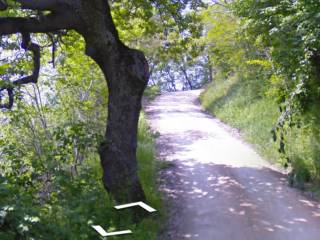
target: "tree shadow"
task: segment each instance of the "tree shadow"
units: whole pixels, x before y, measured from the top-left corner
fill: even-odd
[[[169,203],[170,214],[171,218],[165,230],[159,239],[264,239],[319,239],[320,211],[318,204],[302,196],[298,191],[287,186],[286,175],[268,168],[234,167],[222,164],[204,163],[197,163],[190,159],[169,166],[162,175],[160,186]]]
[[[166,168],[162,168],[159,178],[159,187],[165,198],[169,217],[168,222],[158,238],[162,240],[198,239],[204,240],[237,239],[253,240],[320,239],[320,209],[318,205],[302,196],[300,192],[287,186],[286,176],[269,168],[269,164],[240,139],[233,136],[232,129],[225,126],[218,120],[203,112],[194,93],[175,93],[166,96],[162,96],[147,109],[148,120],[153,128],[160,132],[157,142],[158,158],[165,161]],[[229,90],[229,94],[235,94],[238,85],[234,84]],[[226,97],[215,100],[221,102],[225,101]]]

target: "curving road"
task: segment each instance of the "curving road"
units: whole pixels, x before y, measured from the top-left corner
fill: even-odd
[[[285,176],[275,170],[249,146],[241,140],[233,130],[214,118],[202,111],[197,99],[200,91],[189,91],[187,92],[167,93],[160,96],[148,105],[146,110],[149,121],[154,131],[158,131],[161,135],[157,140],[157,147],[159,158],[165,161],[160,178],[160,189],[164,194],[167,204],[169,220],[167,226],[158,238],[162,240],[170,239],[175,240],[185,239],[208,240],[320,240],[320,204],[307,199],[298,191],[287,186]]]

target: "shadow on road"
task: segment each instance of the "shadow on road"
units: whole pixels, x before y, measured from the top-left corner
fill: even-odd
[[[170,163],[167,168],[163,169],[160,175],[159,186],[166,199],[169,218],[167,225],[158,239],[163,240],[197,239],[203,240],[320,240],[320,204],[310,201],[302,196],[300,192],[287,186],[286,177],[279,172],[272,170],[271,165],[264,160],[247,144],[241,140],[235,130],[223,124],[217,119],[203,112],[197,101],[198,91],[188,91],[190,92],[169,93],[159,97],[147,107],[146,112],[153,130],[160,133],[157,143],[157,151],[160,160]]]
[[[169,204],[171,218],[163,234],[160,239],[207,239],[208,234],[216,239],[305,239],[305,232],[316,234],[320,221],[320,210],[318,204],[304,198],[294,189],[287,188],[286,176],[268,168],[233,167],[221,164],[217,165],[210,163],[203,164],[195,163],[190,165],[191,160],[172,164],[161,173],[163,177],[160,182],[162,192],[164,192]],[[188,215],[194,220],[180,217]],[[203,230],[204,227],[209,229],[213,234]],[[206,184],[202,184],[202,178],[206,179]],[[287,205],[283,206],[283,200],[287,201]],[[292,195],[296,198],[289,200]],[[317,226],[313,225],[316,220]],[[197,178],[201,178],[198,183]],[[310,211],[305,211],[306,207]]]

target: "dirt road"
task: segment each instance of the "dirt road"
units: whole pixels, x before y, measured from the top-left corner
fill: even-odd
[[[154,130],[159,132],[160,136],[157,140],[159,158],[169,162],[161,174],[161,190],[164,194],[168,204],[169,214],[168,226],[158,238],[162,240],[170,239],[175,240],[186,239],[211,240],[320,240],[320,205],[303,197],[299,191],[288,187],[285,177],[280,173],[271,169],[268,163],[261,158],[251,147],[234,134],[232,130],[217,120],[202,111],[197,99],[199,91],[162,94],[146,108],[148,118]]]

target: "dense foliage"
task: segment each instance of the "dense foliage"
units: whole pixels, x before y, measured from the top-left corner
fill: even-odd
[[[115,1],[114,18],[119,27],[121,39],[129,45],[137,48],[143,51],[146,55],[149,61],[151,76],[150,85],[155,86],[164,91],[172,91],[194,89],[200,88],[202,85],[210,80],[210,65],[207,58],[204,53],[204,45],[199,41],[203,28],[199,12],[207,6],[201,1],[195,0],[193,1],[123,1],[119,2]]]
[[[106,106],[108,97],[105,81],[100,71],[92,61],[83,54],[84,41],[76,34],[71,32],[63,38],[64,45],[56,49],[57,56],[55,69],[46,64],[46,74],[42,75],[38,85],[34,85],[21,88],[17,98],[16,107],[12,110],[1,113],[0,150],[0,239],[96,239],[98,235],[90,226],[94,224],[104,226],[105,230],[126,229],[131,228],[135,233],[133,239],[155,238],[157,226],[156,220],[148,219],[137,226],[133,224],[130,213],[117,212],[113,209],[114,203],[103,188],[101,180],[101,169],[97,152],[97,148],[104,132],[107,112]],[[154,148],[152,136],[143,117],[139,129],[138,158],[140,165],[139,173],[144,189],[151,204],[157,209],[161,208],[160,199],[156,191],[155,178]],[[48,50],[43,57],[43,61],[50,61],[52,56]],[[8,42],[15,39],[7,38]]]
[[[208,45],[211,58],[216,71],[215,82],[211,84],[208,91],[204,94],[202,99],[204,105],[224,120],[243,130],[248,139],[257,144],[259,149],[271,159],[279,160],[287,167],[293,167],[291,181],[300,185],[305,181],[313,180],[319,182],[320,176],[319,145],[320,141],[319,128],[320,121],[318,108],[319,98],[319,51],[320,47],[319,36],[320,31],[319,18],[320,5],[318,1],[261,1],[239,0],[223,6],[214,6],[204,12],[203,17],[206,26],[207,34],[204,40]],[[272,138],[276,143],[272,143]]]

